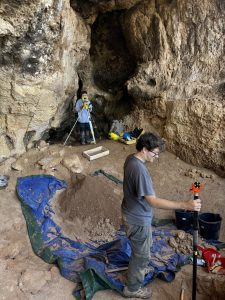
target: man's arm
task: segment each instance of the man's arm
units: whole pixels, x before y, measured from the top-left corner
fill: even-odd
[[[82,100],[78,99],[80,100],[77,100],[75,108],[76,112],[78,112],[78,113],[82,110],[82,106],[83,106]]]
[[[146,201],[150,204],[150,206],[154,208],[165,209],[180,209],[189,210],[200,211],[201,207],[201,201],[200,199],[184,201],[173,201],[160,198],[159,198],[155,196],[146,195],[145,197]]]

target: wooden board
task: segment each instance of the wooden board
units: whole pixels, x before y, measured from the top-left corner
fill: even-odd
[[[87,150],[82,153],[84,157],[88,158],[89,161],[90,159],[90,161],[98,158],[103,157],[107,155],[109,155],[109,150],[106,148],[102,146],[100,146],[89,150]]]

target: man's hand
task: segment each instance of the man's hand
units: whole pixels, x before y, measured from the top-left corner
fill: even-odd
[[[84,103],[83,108],[84,109],[88,110],[89,108],[89,107],[88,103]]]
[[[173,201],[160,198],[150,195],[146,195],[145,198],[145,200],[149,203],[151,207],[155,208],[166,209],[180,209],[194,211],[200,211],[201,207],[201,201],[200,199],[185,201]]]
[[[185,209],[187,210],[194,211],[200,211],[201,207],[201,200],[199,199],[195,199],[197,200],[190,200],[185,202],[185,207],[186,205]]]

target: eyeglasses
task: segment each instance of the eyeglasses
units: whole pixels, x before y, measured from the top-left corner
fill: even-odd
[[[159,157],[160,153],[159,152],[157,153],[152,151],[148,151],[151,152],[153,155],[153,157]]]

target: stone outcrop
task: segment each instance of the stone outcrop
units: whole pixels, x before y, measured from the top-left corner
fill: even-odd
[[[225,88],[225,59],[224,50],[225,6],[223,1],[205,1],[198,4],[194,1],[157,1],[153,2],[145,1],[124,14],[124,30],[129,47],[133,52],[138,63],[137,74],[127,81],[128,92],[134,99],[136,109],[133,115],[138,115],[141,120],[139,125],[160,132],[167,140],[168,148],[185,160],[194,164],[201,165],[217,170],[221,174],[225,175],[224,150],[224,131],[225,125],[224,120],[225,112],[224,108]]]
[[[59,127],[61,122],[68,117],[65,113],[79,85],[79,80],[76,68],[82,59],[87,55],[89,46],[89,31],[83,20],[71,8],[68,1],[12,1],[1,1],[0,20],[1,27],[0,32],[1,47],[0,54],[0,139],[1,143],[0,156],[6,156],[23,153],[28,145],[40,139],[47,128]]]
[[[81,88],[87,88],[94,104],[94,116],[98,127],[106,133],[111,119],[125,118],[125,123],[128,127],[140,126],[160,133],[167,141],[167,147],[183,159],[194,164],[214,169],[221,175],[225,175],[224,156],[224,137],[225,59],[224,50],[225,4],[223,0],[204,1],[160,0],[151,1],[139,0],[117,1],[113,0],[107,1],[93,0],[85,1],[71,0],[26,1],[2,0],[0,8],[0,141],[0,156],[7,157],[24,152],[52,128],[64,129],[72,124],[71,102]]]

